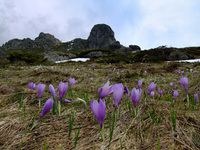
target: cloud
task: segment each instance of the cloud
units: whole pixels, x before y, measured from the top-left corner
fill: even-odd
[[[200,28],[198,27],[200,23],[200,17],[199,8],[200,2],[195,0],[182,0],[178,1],[170,0],[139,0],[141,1],[133,0],[114,0],[116,1],[104,0],[100,1],[92,0],[85,1],[81,0],[47,0],[17,0],[0,0],[0,45],[1,45],[11,39],[16,38],[22,39],[28,37],[32,39],[36,38],[40,32],[50,33],[62,41],[69,41],[75,38],[82,38],[87,39],[92,28],[95,24],[102,23],[109,24],[115,33],[115,38],[122,44],[126,46],[133,44],[139,45],[143,49],[147,49],[163,45],[175,46],[180,47],[194,45],[198,45],[199,43]]]
[[[195,24],[199,24],[199,16],[192,10],[195,10],[196,2],[193,0],[189,1],[185,0],[178,1],[170,0],[141,0],[139,5],[141,14],[140,18],[135,26],[127,25],[127,30],[130,31],[128,36],[133,38],[129,39],[139,44],[144,48],[148,48],[155,47],[162,45],[176,46],[180,47],[192,45],[199,45],[195,42],[198,36],[199,32],[195,26]]]

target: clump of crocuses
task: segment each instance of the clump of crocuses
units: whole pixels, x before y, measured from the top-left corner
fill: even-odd
[[[32,82],[31,81],[28,85],[30,89],[35,89],[36,88],[36,84]]]
[[[156,87],[158,85],[153,82],[149,85],[147,93],[148,96]]]

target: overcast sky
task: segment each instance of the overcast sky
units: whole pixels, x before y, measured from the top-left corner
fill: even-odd
[[[0,46],[6,42],[14,38],[22,39],[27,38],[35,39],[39,34],[41,32],[50,33],[63,42],[72,40],[75,38],[80,38],[87,39],[93,26],[96,24],[103,23],[109,25],[114,31],[116,40],[120,41],[121,44],[125,46],[132,45],[138,45],[143,49],[149,49],[164,45],[176,47],[200,46],[200,0],[0,0]]]

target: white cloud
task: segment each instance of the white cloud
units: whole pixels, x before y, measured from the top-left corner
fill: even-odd
[[[194,42],[197,38],[199,31],[197,28],[193,28],[199,21],[197,22],[199,16],[193,11],[193,10],[196,5],[195,1],[179,0],[181,1],[167,0],[141,0],[140,7],[142,14],[140,17],[141,18],[133,28],[129,24],[127,30],[133,35],[131,39],[140,45],[145,49],[146,48],[156,47],[162,45],[176,46],[180,47],[192,45],[196,45],[199,43]]]
[[[118,0],[114,1],[106,0],[99,1],[93,0],[89,0],[85,1],[81,0],[47,0],[17,0],[0,0],[0,45],[13,38],[29,38],[33,39],[38,36],[40,32],[46,32],[54,35],[54,36],[62,41],[69,41],[75,38],[88,38],[90,31],[95,24],[102,23],[108,24],[114,30],[116,39],[120,41],[123,45],[127,46],[131,44],[137,44],[143,49],[147,49],[163,45],[176,46],[180,47],[194,45],[199,45],[199,41],[200,30],[199,26],[200,22],[200,13],[198,7],[200,4],[197,0],[181,0],[177,1],[171,0],[122,0],[124,1]]]

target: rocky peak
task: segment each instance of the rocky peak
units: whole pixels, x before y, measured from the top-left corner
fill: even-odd
[[[116,40],[114,36],[114,33],[110,26],[109,26],[105,24],[98,24],[93,27],[87,40],[88,44],[88,48],[92,49],[99,48],[109,48],[110,45],[114,42],[116,42]]]
[[[36,39],[35,37],[35,42],[38,42],[42,44],[54,46],[62,44],[61,43],[61,41],[56,38],[52,35],[48,33],[43,33],[42,31]]]

